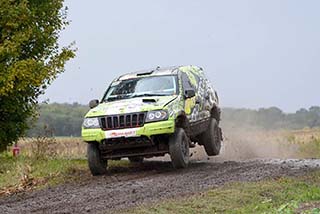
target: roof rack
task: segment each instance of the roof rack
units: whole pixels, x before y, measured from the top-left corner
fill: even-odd
[[[153,70],[149,72],[145,72],[136,74],[136,76],[140,76],[149,75],[153,73],[155,71]]]
[[[149,75],[156,71],[157,71],[162,67],[158,66],[157,65],[156,69],[151,70],[151,71],[139,73],[136,74],[136,76],[140,76]]]

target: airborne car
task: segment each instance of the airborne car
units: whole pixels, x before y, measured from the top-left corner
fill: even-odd
[[[178,66],[167,68],[159,68],[123,75],[112,82],[101,100],[94,100],[89,103],[91,110],[86,114],[82,128],[82,139],[88,143],[87,152],[89,167],[93,175],[100,175],[106,173],[108,160],[123,158],[127,157],[131,162],[142,162],[144,158],[163,156],[169,152],[174,168],[184,168],[188,166],[189,160],[189,148],[194,147],[196,143],[203,146],[208,156],[218,155],[221,147],[222,133],[219,127],[220,115],[219,100],[216,92],[205,76],[202,68],[195,66]]]

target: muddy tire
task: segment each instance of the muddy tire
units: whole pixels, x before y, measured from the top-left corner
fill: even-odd
[[[210,124],[208,128],[205,132],[200,135],[200,141],[199,143],[204,146],[206,152],[208,156],[214,156],[219,155],[221,147],[221,138],[220,129],[218,125],[217,120],[213,118],[211,118]]]
[[[142,163],[144,159],[144,157],[130,157],[128,158],[131,163]]]
[[[170,137],[169,144],[169,151],[171,158],[171,160],[173,167],[177,169],[181,168],[185,168],[188,166],[189,162],[189,158],[190,154],[189,149],[189,140],[183,128],[177,128],[175,133]]]
[[[88,162],[89,168],[93,176],[103,175],[107,173],[107,160],[103,160],[101,156],[98,143],[88,143],[87,148],[87,152]]]

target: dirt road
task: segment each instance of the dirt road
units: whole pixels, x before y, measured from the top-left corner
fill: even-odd
[[[320,160],[287,160],[285,161],[273,159],[274,160],[258,160],[217,162],[209,160],[205,161],[193,161],[188,169],[176,171],[172,169],[170,162],[162,161],[146,161],[143,165],[138,165],[128,168],[112,168],[108,175],[100,177],[92,177],[88,174],[84,173],[83,178],[80,182],[56,187],[28,193],[21,194],[4,198],[0,198],[0,213],[111,213],[118,213],[119,210],[134,207],[141,204],[203,191],[209,188],[223,185],[228,182],[240,181],[254,181],[266,178],[302,174],[312,169],[320,167]]]

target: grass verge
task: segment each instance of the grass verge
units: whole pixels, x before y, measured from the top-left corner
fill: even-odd
[[[210,214],[215,213],[286,213],[312,213],[316,214],[320,213],[320,172],[318,171],[302,177],[296,178],[282,178],[264,181],[249,183],[237,183],[229,184],[219,188],[213,189],[209,191],[191,196],[177,199],[167,200],[154,205],[140,207],[134,210],[126,211],[123,213],[134,213],[138,214],[145,213],[174,214],[179,213],[180,214],[206,213]]]
[[[88,168],[87,160],[85,159],[66,158],[57,156],[53,158],[47,158],[40,156],[43,158],[37,158],[33,156],[25,156],[21,155],[18,157],[13,157],[8,153],[0,154],[0,196],[9,195],[14,193],[23,192],[55,185],[65,183],[75,182],[84,178],[90,178],[91,174]],[[129,167],[130,165],[127,160],[122,160],[120,161],[109,161],[109,168]]]
[[[87,161],[78,159],[36,159],[28,157],[22,156],[15,158],[5,154],[0,154],[0,161],[1,162],[0,169],[0,196],[18,192],[20,192],[43,187],[77,179],[82,174],[87,172]]]

